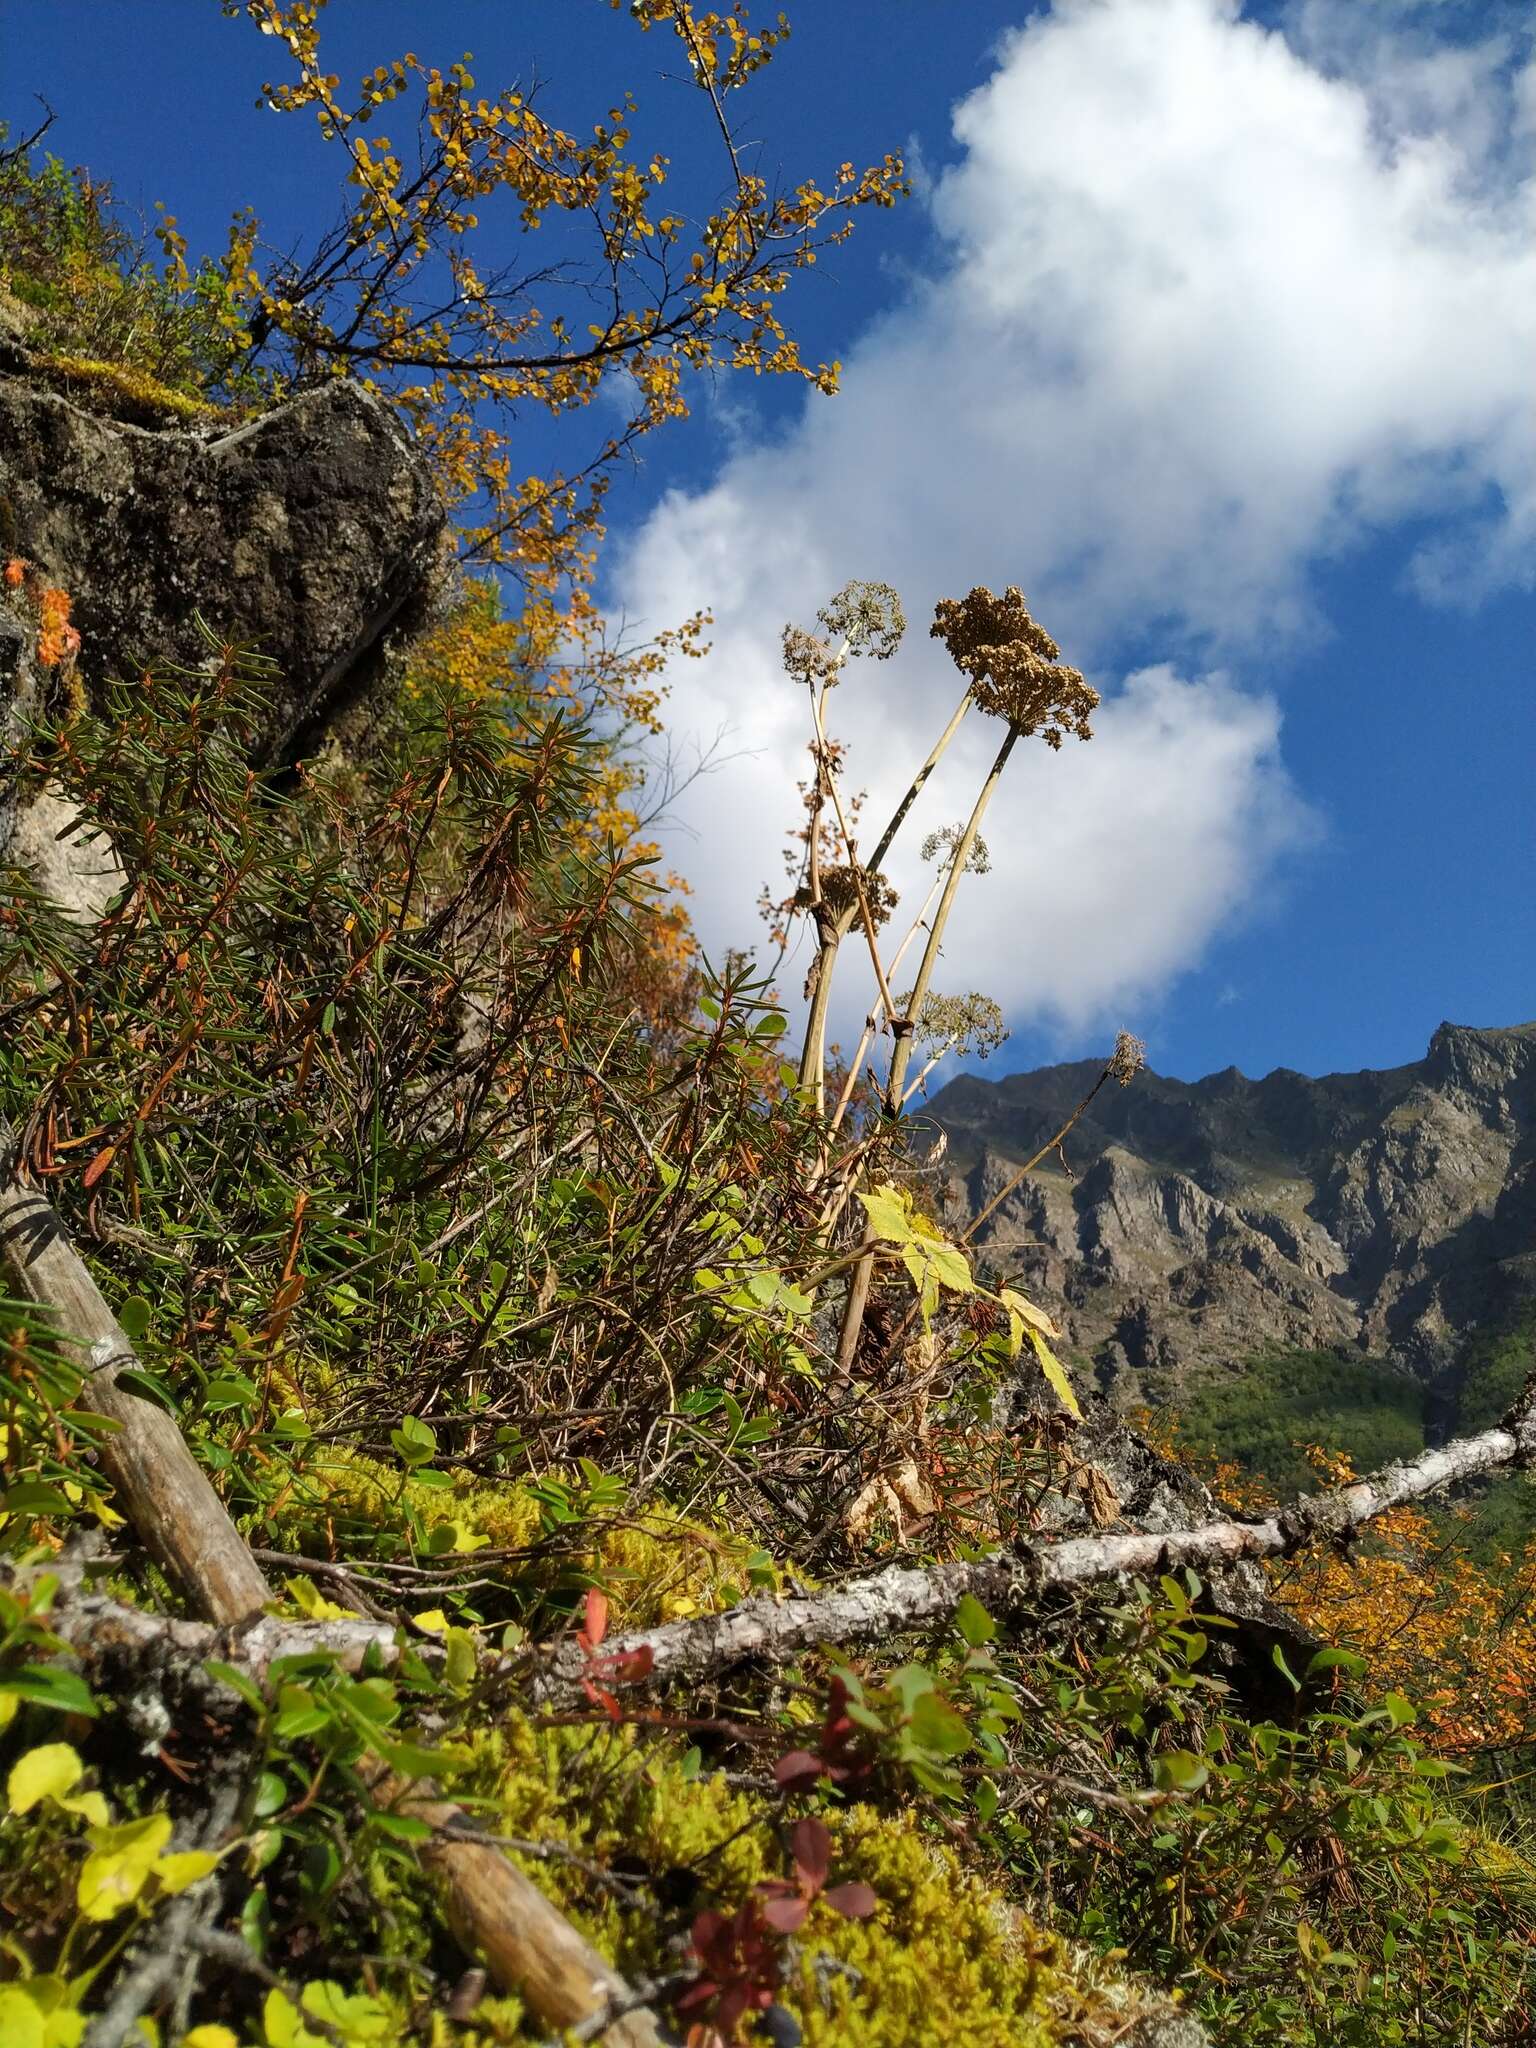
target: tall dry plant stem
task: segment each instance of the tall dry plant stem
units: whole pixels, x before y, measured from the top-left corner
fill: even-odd
[[[821,935],[817,976],[799,1066],[800,1086],[815,1089],[818,1108],[825,1106],[825,1032],[838,950],[859,909],[849,904]],[[869,870],[879,871],[911,809],[934,772],[972,705],[972,693],[966,688],[945,727],[899,801],[868,861]],[[858,875],[858,863],[851,849],[847,857]]]
[[[961,836],[953,850],[942,894],[932,920],[916,980],[902,1016],[892,1018],[894,1042],[883,1102],[886,1118],[899,1117],[918,1018],[938,961],[947,919],[981,825],[1010,756],[1021,735],[1021,727],[1011,722]],[[858,1263],[851,1280],[838,1342],[837,1367],[840,1377],[851,1373],[861,1333],[874,1269],[874,1256],[870,1252]]]
[[[1017,724],[1010,724],[950,861],[942,894],[933,916],[914,986],[906,1002],[904,1015],[892,1021],[895,1041],[884,1097],[886,1115],[893,1117],[900,1114],[907,1071],[915,1039],[916,1023],[929,989],[942,947],[944,931],[958,888],[987,810],[1013,750],[1023,732]]]
[[[1061,1145],[1101,1090],[1112,1077],[1125,1087],[1144,1063],[1145,1045],[1123,1031],[1119,1036],[1115,1050],[1099,1076],[1056,1133],[1027,1161],[1018,1169],[972,1221],[960,1240],[962,1244],[969,1243],[983,1225],[1041,1162]]]

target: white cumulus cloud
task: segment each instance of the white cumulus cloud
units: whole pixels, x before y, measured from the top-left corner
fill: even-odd
[[[728,763],[690,790],[682,809],[694,837],[674,850],[696,886],[696,921],[712,950],[750,938],[756,888],[772,876],[804,763],[803,701],[778,671],[777,636],[854,575],[894,582],[916,625],[896,663],[853,673],[833,701],[874,817],[900,786],[958,694],[958,677],[922,631],[937,597],[1017,581],[1046,625],[1107,694],[1091,746],[1021,750],[991,819],[995,873],[962,898],[940,985],[986,989],[1011,1015],[1087,1023],[1164,986],[1260,897],[1277,859],[1314,827],[1279,758],[1277,706],[1234,680],[1274,636],[1315,629],[1308,568],[1404,518],[1438,522],[1418,565],[1421,588],[1450,598],[1530,573],[1536,530],[1536,187],[1507,169],[1530,89],[1506,40],[1467,57],[1394,41],[1345,40],[1319,0],[1296,11],[1290,41],[1220,0],[1061,0],[1003,43],[992,77],[954,110],[959,156],[929,194],[940,256],[846,352],[842,395],[809,402],[788,432],[735,444],[708,489],[669,495],[622,551],[615,592],[630,614],[658,623],[710,605],[715,653],[675,677],[673,731],[727,738]],[[913,835],[963,812],[993,736],[973,718]],[[1116,650],[1134,641],[1171,658],[1115,684]],[[922,888],[910,857],[894,873],[911,900]],[[1468,81],[1505,102],[1497,119],[1475,102]]]

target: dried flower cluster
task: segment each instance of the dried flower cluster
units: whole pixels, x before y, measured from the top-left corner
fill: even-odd
[[[858,907],[858,890],[853,867],[845,863],[823,868],[820,876],[822,904],[834,917]],[[899,901],[899,895],[882,872],[860,869],[858,873],[872,920],[877,928],[886,924]],[[809,907],[808,889],[802,888],[795,900],[797,909]]]
[[[964,824],[956,824],[934,830],[923,840],[919,855],[926,864],[941,859],[947,862],[952,859],[964,835]],[[978,834],[974,839],[966,859],[965,873],[983,875],[991,871],[990,852],[984,839]]]
[[[786,624],[782,634],[782,656],[784,669],[793,678],[814,688],[834,681],[837,669],[836,651],[831,642],[802,628]]]
[[[1124,1030],[1118,1034],[1114,1051],[1108,1064],[1109,1073],[1122,1087],[1127,1086],[1146,1065],[1146,1043]]]
[[[886,661],[896,652],[906,628],[906,618],[898,595],[892,586],[883,582],[854,580],[845,585],[817,615],[832,637],[849,641],[851,652]]]
[[[1057,750],[1068,732],[1083,740],[1091,738],[1090,716],[1101,700],[1079,671],[1058,663],[1059,645],[1032,619],[1017,586],[1008,586],[1000,598],[984,587],[975,587],[964,600],[944,599],[937,605],[931,635],[943,640],[958,668],[971,679],[971,695],[979,710],[1005,719],[1027,737],[1036,733]]]
[[[931,1053],[949,1051],[984,1058],[1001,1046],[1009,1036],[1000,1005],[985,994],[974,991],[961,997],[931,993],[923,998],[915,1020],[915,1035],[920,1044]],[[898,1000],[898,1007],[905,1013],[912,997],[909,993]]]

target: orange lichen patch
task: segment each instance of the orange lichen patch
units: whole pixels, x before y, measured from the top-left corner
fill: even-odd
[[[20,587],[25,580],[26,566],[20,559],[13,558],[7,561],[4,571],[4,582],[7,587],[13,589]]]

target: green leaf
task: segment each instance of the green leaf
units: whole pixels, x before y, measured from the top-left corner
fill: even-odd
[[[58,1667],[28,1663],[0,1672],[0,1694],[6,1694],[63,1711],[95,1717],[98,1709],[84,1681],[75,1673]]]
[[[1327,1647],[1315,1653],[1310,1659],[1306,1668],[1308,1677],[1324,1671],[1337,1668],[1354,1677],[1363,1676],[1368,1668],[1366,1660],[1357,1654],[1341,1648]]]
[[[285,1781],[277,1772],[269,1770],[261,1773],[257,1781],[257,1787],[252,1809],[255,1818],[265,1818],[279,1811],[288,1803],[289,1793]]]
[[[235,1409],[246,1410],[254,1408],[260,1399],[258,1390],[251,1380],[242,1376],[231,1376],[212,1379],[203,1390],[202,1405],[207,1412],[214,1413]]]
[[[1154,1774],[1155,1782],[1161,1790],[1196,1791],[1206,1783],[1209,1776],[1208,1766],[1203,1759],[1191,1752],[1183,1750],[1173,1750],[1162,1753],[1155,1761]]]
[[[3,1508],[6,1513],[27,1516],[66,1515],[73,1512],[73,1505],[60,1489],[39,1481],[25,1481],[9,1488],[3,1496]]]
[[[433,1831],[428,1823],[414,1816],[393,1813],[385,1810],[376,1810],[370,1817],[371,1823],[382,1832],[394,1839],[415,1843],[430,1839]]]
[[[398,1427],[391,1431],[390,1441],[405,1465],[413,1467],[429,1463],[436,1456],[437,1442],[435,1431],[419,1418],[406,1416]]]
[[[236,1692],[246,1705],[259,1714],[265,1713],[266,1703],[261,1692],[248,1675],[230,1664],[216,1660],[210,1660],[205,1667],[209,1675]]]
[[[1300,1692],[1302,1683],[1293,1674],[1284,1655],[1282,1645],[1277,1642],[1272,1647],[1271,1658],[1275,1667],[1291,1686],[1293,1691]],[[1308,1667],[1309,1672],[1316,1666],[1315,1657]]]
[[[910,1739],[925,1750],[947,1757],[961,1754],[971,1747],[971,1733],[963,1717],[937,1692],[928,1692],[921,1696],[912,1707],[909,1723]]]
[[[445,1655],[444,1677],[454,1691],[465,1691],[474,1681],[478,1665],[477,1649],[474,1637],[462,1628],[450,1627],[444,1635]]]
[[[116,1372],[115,1381],[118,1388],[134,1394],[173,1415],[177,1412],[176,1403],[168,1387],[155,1375],[139,1367],[122,1367]]]
[[[962,1598],[956,1610],[955,1622],[963,1638],[971,1648],[978,1648],[994,1639],[997,1633],[997,1625],[974,1595],[967,1593]]]
[[[152,1325],[153,1313],[150,1303],[141,1296],[134,1295],[126,1299],[118,1309],[117,1318],[119,1325],[131,1343],[138,1343],[147,1335]]]

